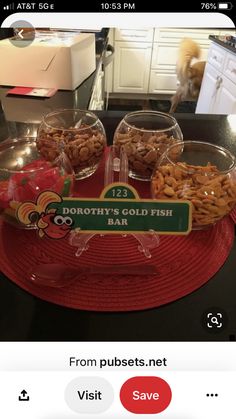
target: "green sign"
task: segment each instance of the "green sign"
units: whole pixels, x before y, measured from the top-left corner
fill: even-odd
[[[87,233],[91,232],[98,233],[144,233],[151,230],[161,234],[188,234],[191,230],[191,205],[189,201],[153,200],[140,199],[136,190],[129,185],[122,183],[113,183],[106,187],[103,191],[99,199],[65,198],[60,202],[50,204],[50,208],[56,209],[56,213],[65,217],[70,217],[73,223],[72,230],[77,229],[81,232]]]

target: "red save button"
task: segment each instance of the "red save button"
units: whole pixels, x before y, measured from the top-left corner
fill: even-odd
[[[140,414],[155,414],[159,413],[163,411],[167,408],[171,401],[172,395],[171,389],[168,383],[164,380],[158,377],[150,376],[139,376],[137,377],[133,377],[127,380],[122,386],[120,392],[120,398],[121,402],[125,409],[133,413]]]

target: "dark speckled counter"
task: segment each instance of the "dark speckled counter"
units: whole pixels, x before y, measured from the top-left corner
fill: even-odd
[[[221,37],[217,36],[211,35],[210,34],[209,39],[217,44],[222,47],[229,51],[234,53],[235,55],[236,53],[236,42],[235,44],[232,42],[224,40],[224,37],[220,36]],[[230,45],[230,43],[235,45],[234,46]]]

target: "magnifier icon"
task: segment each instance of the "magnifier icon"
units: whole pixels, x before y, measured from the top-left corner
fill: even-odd
[[[219,325],[219,324],[218,320],[216,316],[212,316],[214,317],[211,317],[210,322],[211,320],[211,323]]]
[[[205,311],[203,314],[202,319],[203,323],[203,327],[207,329],[207,331],[210,331],[214,333],[223,330],[227,325],[228,321],[227,314],[224,310],[217,307],[213,307],[212,309],[207,309],[210,311]]]

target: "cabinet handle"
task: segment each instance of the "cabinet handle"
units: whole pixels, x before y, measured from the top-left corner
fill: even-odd
[[[220,87],[220,83],[221,84],[223,80],[222,77],[218,76],[216,78],[216,89],[217,91]]]

